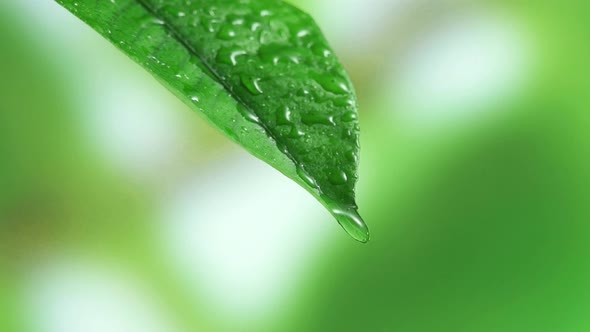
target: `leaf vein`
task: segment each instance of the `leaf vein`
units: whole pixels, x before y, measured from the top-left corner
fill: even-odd
[[[242,106],[247,108],[248,110],[257,114],[241,97],[234,93],[230,86],[224,80],[221,75],[217,73],[209,63],[203,59],[195,49],[184,38],[174,27],[158,14],[158,9],[151,6],[143,0],[135,0],[155,17],[163,22],[165,27],[171,32],[171,36],[175,39],[192,54],[197,57],[204,68],[206,74],[221,85],[228,94]],[[300,164],[290,152],[288,147],[285,147],[280,151],[285,154],[296,166],[300,166]],[[277,138],[272,133],[264,124],[259,122],[257,123],[274,142],[278,142]]]

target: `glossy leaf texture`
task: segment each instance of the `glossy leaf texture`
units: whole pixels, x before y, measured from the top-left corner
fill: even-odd
[[[355,197],[359,149],[359,130],[356,98],[350,80],[311,16],[284,2],[272,0],[56,0],[150,72],[175,94],[227,135],[251,153],[274,167],[304,187],[329,209],[343,227],[357,240],[365,243],[369,237],[368,229],[357,212]]]

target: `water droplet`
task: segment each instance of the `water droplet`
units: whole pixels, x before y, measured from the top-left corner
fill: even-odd
[[[208,31],[212,33],[217,32],[220,27],[222,23],[220,20],[214,18],[204,17],[203,18],[201,22],[202,26]]]
[[[329,57],[332,53],[331,51],[324,46],[320,44],[314,44],[311,48],[312,53],[316,55],[317,56],[325,57],[325,58]]]
[[[296,170],[297,173],[300,178],[308,185],[313,188],[316,188],[317,190],[317,184],[315,180],[300,166],[298,166]]]
[[[158,25],[164,25],[165,23],[164,21],[158,18],[150,18],[150,22],[153,24]]]
[[[269,23],[269,25],[271,30],[273,34],[276,39],[276,41],[285,42],[289,39],[291,33],[289,28],[283,20],[274,20]]]
[[[270,44],[262,46],[259,50],[259,55],[261,59],[265,62],[269,62],[275,65],[282,62],[288,63],[289,62],[299,64],[301,55],[296,49],[287,47],[281,44]]]
[[[232,25],[237,25],[235,26],[243,25],[245,21],[243,18],[236,18],[231,20]]]
[[[277,112],[276,115],[276,120],[277,124],[282,125],[288,125],[292,123],[292,114],[290,108],[287,106],[285,106],[282,111]]]
[[[346,232],[356,240],[360,242],[365,243],[369,241],[370,235],[369,230],[362,218],[354,208],[342,208],[336,207],[330,209],[332,214],[333,214],[339,223],[345,230]]]
[[[229,40],[235,37],[236,35],[236,33],[234,29],[230,26],[229,26],[225,25],[227,26],[222,26],[217,35],[218,38],[226,40]]]
[[[297,37],[299,38],[303,38],[309,35],[310,35],[311,32],[309,30],[305,29],[303,30],[302,30],[297,33]]]
[[[353,150],[346,152],[346,158],[350,161],[356,163],[358,162],[358,154]]]
[[[296,126],[294,125],[291,130],[289,134],[289,137],[292,138],[299,138],[304,136],[305,134],[305,132]]]
[[[310,95],[310,91],[308,89],[304,88],[299,90],[298,89],[297,95],[300,96],[308,96]]]
[[[332,115],[328,114],[324,114],[316,112],[312,112],[310,113],[302,114],[301,121],[307,125],[319,124],[336,126],[336,124]]]
[[[199,97],[197,96],[192,96],[191,98],[191,102],[192,101],[196,103],[200,101]]]
[[[230,64],[235,66],[237,63],[237,59],[239,56],[243,56],[247,54],[245,50],[237,48],[226,48],[220,50],[217,56],[217,61],[223,63]]]
[[[328,178],[330,182],[334,185],[342,185],[347,183],[348,182],[348,178],[347,173],[341,170],[337,170],[330,173]]]
[[[248,89],[248,91],[254,95],[259,95],[263,93],[263,91],[259,85],[260,79],[261,78],[255,78],[245,75],[241,75],[241,81],[244,86]]]
[[[162,65],[162,62],[156,57],[152,55],[149,55],[148,58],[149,59],[156,63],[157,64]]]
[[[342,116],[342,121],[347,122],[351,122],[358,119],[358,116],[356,112],[351,111],[344,113]]]
[[[260,12],[260,16],[264,17],[272,15],[272,12],[268,10],[263,10]]]
[[[185,13],[181,11],[177,13],[178,17],[182,17],[186,16],[186,13]]]
[[[345,94],[350,93],[350,89],[346,81],[342,77],[331,75],[314,74],[313,77],[315,81],[319,84],[326,90],[333,93],[338,94]]]
[[[259,22],[255,22],[253,23],[252,23],[250,28],[252,32],[256,32],[258,30],[262,27],[262,24]]]
[[[347,128],[348,129],[344,129],[343,132],[342,136],[344,139],[348,139],[352,137],[353,137],[353,133],[351,129]]]
[[[338,98],[333,100],[334,105],[337,106],[343,107],[346,106],[353,106],[355,101],[347,97],[345,98]]]
[[[239,111],[244,117],[244,118],[250,122],[257,123],[257,124],[260,123],[260,119],[259,118],[253,111],[248,108],[244,106],[241,105],[237,107]]]

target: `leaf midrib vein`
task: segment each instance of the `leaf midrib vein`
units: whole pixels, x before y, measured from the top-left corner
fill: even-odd
[[[225,81],[220,74],[216,72],[212,66],[201,56],[189,42],[185,40],[181,33],[180,33],[166,20],[157,13],[158,12],[143,0],[131,0],[136,1],[147,11],[156,18],[163,22],[165,27],[170,32],[172,37],[190,52],[189,53],[196,57],[204,67],[205,73],[222,86],[231,97],[236,100],[239,104],[255,114],[257,114],[242,98],[234,93],[229,85]],[[256,124],[261,127],[270,138],[274,140],[275,144],[279,144],[277,139],[262,121],[258,121]],[[296,167],[301,167],[300,163],[296,161],[290,152],[288,147],[285,145],[285,152],[282,148],[278,150],[284,154],[294,163]]]

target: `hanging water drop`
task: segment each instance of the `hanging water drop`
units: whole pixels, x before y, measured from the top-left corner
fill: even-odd
[[[362,218],[358,213],[355,208],[343,208],[335,207],[331,208],[331,212],[336,218],[339,223],[344,229],[348,234],[358,241],[364,243],[368,242],[370,238],[369,230]]]

